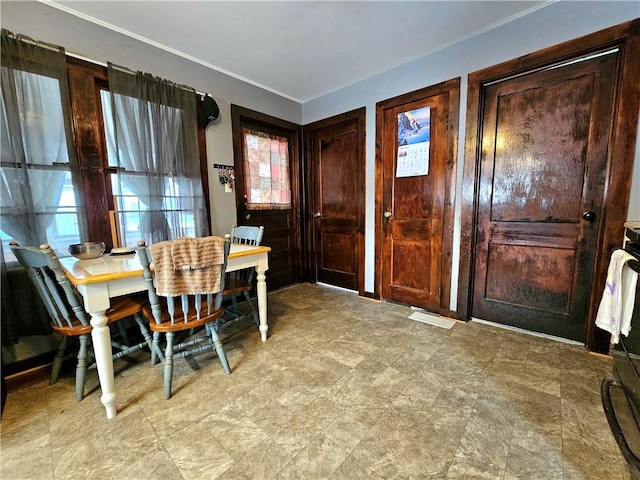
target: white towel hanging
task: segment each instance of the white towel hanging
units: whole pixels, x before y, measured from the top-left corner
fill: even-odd
[[[627,262],[635,260],[634,256],[623,250],[619,249],[612,253],[608,270],[606,283],[596,319],[596,326],[611,333],[611,343],[617,344],[621,333],[627,337],[631,328],[631,318],[634,307],[635,295],[638,274],[626,266]]]

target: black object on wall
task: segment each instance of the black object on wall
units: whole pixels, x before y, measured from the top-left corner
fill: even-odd
[[[203,113],[200,119],[201,124],[203,128],[206,128],[209,123],[217,119],[219,115],[219,108],[215,100],[210,96],[206,94],[203,99]]]

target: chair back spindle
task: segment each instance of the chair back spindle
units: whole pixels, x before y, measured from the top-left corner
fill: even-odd
[[[231,243],[256,246],[261,244],[264,231],[264,226],[233,226],[231,230]]]
[[[82,306],[80,297],[76,290],[72,287],[63,271],[55,252],[46,244],[41,245],[40,248],[20,246],[17,242],[12,241],[9,246],[19,262],[25,267],[56,327],[66,327],[73,328],[78,321],[84,326],[90,325],[89,318]]]

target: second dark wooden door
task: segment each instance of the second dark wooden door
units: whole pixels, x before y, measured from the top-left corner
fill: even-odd
[[[583,342],[585,338],[593,271],[593,265],[604,193],[604,181],[612,112],[617,54],[612,53],[504,80],[485,87],[482,121],[483,129],[475,256],[475,270],[472,315],[479,318]]]
[[[309,159],[312,169],[313,200],[311,204],[311,236],[313,240],[312,257],[314,261],[315,279],[320,282],[334,285],[364,293],[364,188],[365,174],[364,151],[364,108],[305,126],[305,135]]]

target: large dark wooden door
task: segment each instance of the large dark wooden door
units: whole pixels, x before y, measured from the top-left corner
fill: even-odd
[[[378,221],[381,225],[379,239],[381,243],[381,295],[384,299],[422,307],[432,312],[447,313],[450,277],[450,258],[449,251],[452,226],[446,205],[453,172],[455,145],[450,136],[457,125],[457,113],[459,80],[456,80],[391,100],[379,105],[377,114],[381,138],[378,143],[382,175],[380,208]],[[428,174],[404,176],[398,167],[400,129],[403,122],[398,116],[407,112],[422,112],[429,106],[429,119],[418,120],[420,127],[417,136],[425,129],[430,128]],[[451,130],[448,124],[451,118]]]
[[[365,112],[364,108],[305,126],[305,135],[309,162],[312,168],[312,201],[310,206],[312,247],[310,254],[314,261],[315,279],[319,282],[330,284],[358,291],[362,296],[364,292],[364,202],[365,168],[364,150]]]
[[[472,313],[474,317],[579,341],[585,340],[597,238],[603,200],[605,174],[614,96],[617,52],[522,75],[486,86],[482,116],[482,148],[480,169]]]

